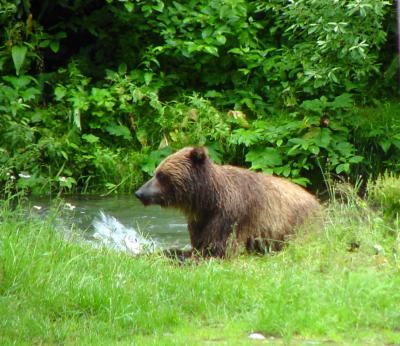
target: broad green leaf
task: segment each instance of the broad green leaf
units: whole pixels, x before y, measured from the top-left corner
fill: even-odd
[[[94,143],[99,142],[99,137],[96,136],[91,134],[85,134],[81,136],[83,137],[82,138],[89,143]]]
[[[318,155],[320,151],[320,148],[316,146],[311,146],[310,148],[309,146],[309,151],[315,155]]]
[[[153,9],[159,12],[162,12],[164,8],[164,2],[162,1],[157,1],[157,5],[152,6]]]
[[[253,169],[260,169],[264,170],[273,167],[282,165],[282,158],[280,153],[277,149],[268,147],[270,148],[259,148],[251,150],[247,153],[246,157],[246,161],[251,163]]]
[[[60,85],[55,88],[54,93],[57,101],[58,101],[62,100],[65,96],[67,92],[65,87]]]
[[[341,142],[336,145],[336,150],[338,150],[340,154],[344,157],[348,157],[353,154],[354,148],[351,143],[345,142]]]
[[[343,172],[348,173],[349,171],[350,166],[349,163],[342,163],[337,166],[335,170],[337,174],[339,174]]]
[[[231,49],[227,52],[229,53],[241,55],[244,55],[244,53],[242,49],[238,48],[234,48],[232,49]]]
[[[335,98],[330,104],[330,107],[334,109],[341,108],[350,108],[352,107],[354,102],[351,94],[347,93],[343,93]]]
[[[158,150],[151,152],[144,164],[141,165],[141,169],[145,172],[152,176],[154,173],[154,171],[158,164],[166,157],[172,153],[172,149],[168,146]]]
[[[201,35],[203,39],[204,39],[211,36],[213,32],[213,29],[211,27],[207,27],[202,31]]]
[[[387,153],[390,148],[392,144],[392,141],[389,139],[385,139],[387,140],[383,140],[379,141],[379,144],[384,152]]]
[[[26,55],[27,51],[27,47],[25,46],[13,46],[11,51],[12,55],[12,57],[15,69],[16,69],[16,74],[19,75],[20,71],[21,68],[25,60]]]
[[[39,43],[39,47],[44,48],[48,47],[50,43],[50,40],[44,40]]]
[[[55,53],[57,53],[59,51],[60,45],[59,41],[51,41],[50,44],[50,49]]]
[[[204,49],[206,52],[210,54],[218,57],[219,56],[218,51],[218,49],[216,47],[212,46],[205,46]]]
[[[249,146],[258,142],[259,142],[262,137],[262,134],[258,131],[244,129],[240,128],[240,129],[235,130],[230,137],[230,143],[235,144],[243,144],[248,147]]]
[[[40,90],[36,88],[30,87],[25,90],[21,91],[20,94],[22,97],[24,101],[28,101],[34,99],[36,95],[38,95],[40,94]]]
[[[218,42],[219,43],[222,45],[226,43],[226,37],[223,35],[217,35],[216,39]]]
[[[333,82],[338,83],[339,83],[339,82],[334,72],[332,71],[328,73],[328,76]]]
[[[307,144],[308,143],[305,139],[299,138],[292,138],[287,142],[296,144],[301,145],[302,145],[302,146]]]
[[[211,98],[218,97],[222,97],[223,95],[223,94],[217,91],[213,90],[210,90],[206,92],[204,96],[207,97]]]
[[[364,157],[356,155],[356,156],[351,157],[348,161],[350,162],[348,163],[359,163],[363,161],[364,159]]]
[[[145,73],[144,74],[144,80],[146,85],[149,85],[152,80],[153,76],[153,73],[151,72],[147,72]]]
[[[310,184],[310,180],[307,178],[300,177],[296,178],[292,178],[291,181],[299,185],[306,186]]]
[[[286,154],[289,156],[294,156],[298,154],[300,152],[301,152],[299,149],[301,145],[299,144],[294,145],[292,148],[291,148],[288,150]]]
[[[12,76],[4,76],[3,79],[4,80],[12,84],[12,86],[16,89],[22,89],[29,85],[33,80],[36,84],[37,82],[35,79],[30,76],[22,76],[18,77]]]
[[[134,4],[130,2],[125,2],[124,5],[125,9],[129,12],[132,12],[134,9]]]
[[[60,152],[61,154],[64,158],[64,159],[68,160],[68,155],[65,151],[61,150]]]
[[[126,126],[120,125],[111,125],[106,127],[107,132],[111,134],[112,135],[118,136],[128,140],[131,139],[131,135],[130,131]]]
[[[327,102],[323,99],[316,99],[312,100],[307,100],[305,101],[300,105],[303,109],[315,112],[319,114],[322,113],[323,109],[327,106]]]
[[[315,144],[321,147],[326,148],[327,148],[331,140],[331,132],[330,130],[326,128],[322,128],[319,134],[314,140],[315,140]]]

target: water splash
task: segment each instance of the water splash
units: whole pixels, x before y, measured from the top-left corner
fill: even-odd
[[[101,211],[100,211],[98,216],[93,220],[92,225],[94,229],[92,236],[98,244],[120,251],[124,251],[133,255],[137,255],[154,251],[155,245],[153,241],[146,239],[142,236],[133,228],[124,226],[116,218]]]

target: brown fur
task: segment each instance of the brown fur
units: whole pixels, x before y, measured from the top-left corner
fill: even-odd
[[[244,245],[248,250],[262,251],[266,249],[279,250],[287,237],[311,214],[320,208],[316,198],[301,187],[281,178],[227,165],[218,165],[213,163],[209,157],[205,148],[190,148],[185,148],[166,158],[156,169],[155,176],[136,192],[137,197],[145,204],[158,204],[165,207],[174,207],[180,209],[187,217],[191,243],[194,250],[198,251],[203,255],[224,256],[229,239],[233,239],[236,244]]]

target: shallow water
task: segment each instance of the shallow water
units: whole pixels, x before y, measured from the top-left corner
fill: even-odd
[[[58,208],[58,223],[67,233],[72,229],[82,235],[86,241],[104,245],[136,254],[135,241],[139,244],[146,244],[150,241],[156,248],[169,248],[174,247],[183,248],[190,244],[185,218],[178,211],[171,209],[165,209],[158,206],[151,206],[145,207],[133,196],[102,197],[98,196],[73,196],[63,198],[62,202],[58,201],[52,201],[47,198],[39,198],[31,199],[29,204],[32,211],[40,215],[49,215],[54,208]]]

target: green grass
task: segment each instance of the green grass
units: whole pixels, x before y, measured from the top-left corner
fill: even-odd
[[[198,263],[179,264],[156,255],[134,258],[105,249],[100,250],[71,241],[66,241],[51,227],[51,220],[35,221],[3,209],[0,219],[0,345],[42,344],[89,345],[224,345],[289,344],[296,345],[325,344],[376,345],[400,343],[400,266],[399,225],[380,216],[380,211],[371,211],[362,200],[343,205],[333,203],[327,208],[323,226],[316,230],[302,233],[283,251],[275,255],[234,257],[226,260],[203,260]],[[249,340],[248,335],[252,332],[260,332],[268,338],[264,341]],[[349,252],[352,243],[358,244],[359,248]],[[376,254],[376,245],[380,245],[383,250]]]

